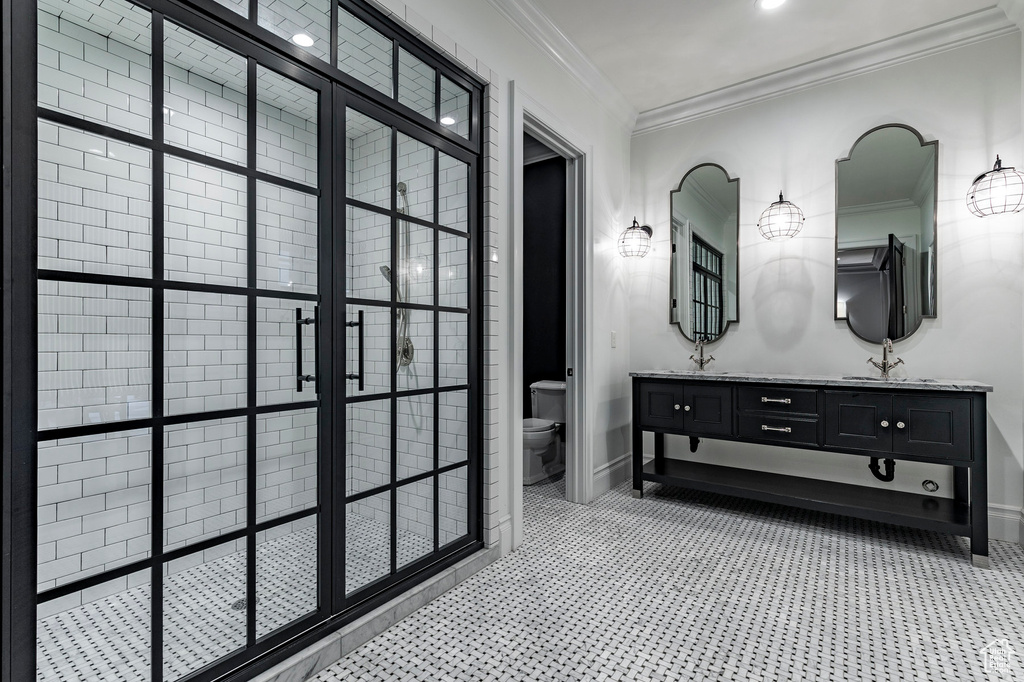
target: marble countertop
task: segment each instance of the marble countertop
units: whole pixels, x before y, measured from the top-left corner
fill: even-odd
[[[878,377],[865,375],[851,376],[799,375],[744,372],[730,372],[683,370],[651,370],[630,371],[630,376],[634,377],[668,379],[684,379],[707,381],[724,381],[744,383],[759,383],[802,384],[820,386],[871,388],[885,387],[894,389],[909,390],[982,392],[993,392],[993,386],[972,380],[919,378],[904,378],[898,377],[885,380]]]

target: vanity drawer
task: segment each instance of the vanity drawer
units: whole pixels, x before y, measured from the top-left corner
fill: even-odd
[[[805,445],[817,445],[818,420],[814,419],[803,419],[747,414],[739,414],[739,434],[741,438],[760,441],[773,441],[781,444],[794,443]]]
[[[766,386],[762,387],[742,386],[738,388],[738,405],[740,410],[747,411],[767,411],[783,413],[817,414],[817,391],[812,389],[796,389],[789,387],[778,387]]]

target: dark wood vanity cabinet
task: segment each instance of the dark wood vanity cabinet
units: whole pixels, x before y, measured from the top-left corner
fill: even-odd
[[[971,398],[879,394],[848,391],[826,391],[825,444],[830,447],[865,450],[881,454],[901,454],[933,459],[970,461],[972,452],[971,433]]]
[[[646,480],[967,536],[971,538],[971,550],[975,565],[987,565],[986,392],[992,388],[969,382],[901,390],[898,383],[876,382],[868,388],[834,379],[817,386],[804,380],[790,385],[774,377],[769,384],[746,378],[690,374],[663,378],[644,373],[633,378],[633,489],[640,497]],[[896,491],[882,483],[870,487],[665,458],[665,434],[688,436],[694,452],[703,437],[892,459],[904,459],[954,466],[954,488],[952,498]],[[643,462],[643,431],[655,432],[654,461]]]

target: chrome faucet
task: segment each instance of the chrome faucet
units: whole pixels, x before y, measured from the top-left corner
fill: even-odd
[[[881,378],[885,379],[889,379],[889,372],[898,365],[903,364],[902,358],[897,358],[895,362],[889,362],[889,353],[893,352],[892,341],[888,338],[884,338],[882,344],[882,349],[883,355],[881,363],[874,361],[873,357],[868,359],[868,362],[881,371]]]
[[[703,371],[708,364],[716,358],[710,355],[706,359],[704,356],[704,342],[702,338],[698,337],[694,350],[695,352],[699,353],[699,358],[692,355],[690,356],[690,360],[694,361],[698,367],[698,371]]]

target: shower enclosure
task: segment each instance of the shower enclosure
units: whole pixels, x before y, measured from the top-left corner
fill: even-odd
[[[174,0],[42,0],[5,4],[13,50],[3,74],[28,93],[37,82],[37,101],[5,100],[4,154],[24,153],[10,168],[5,205],[5,262],[5,364],[4,503],[12,532],[5,536],[5,654],[4,679],[242,680],[481,547],[480,105],[483,87],[359,2],[178,2]]]

